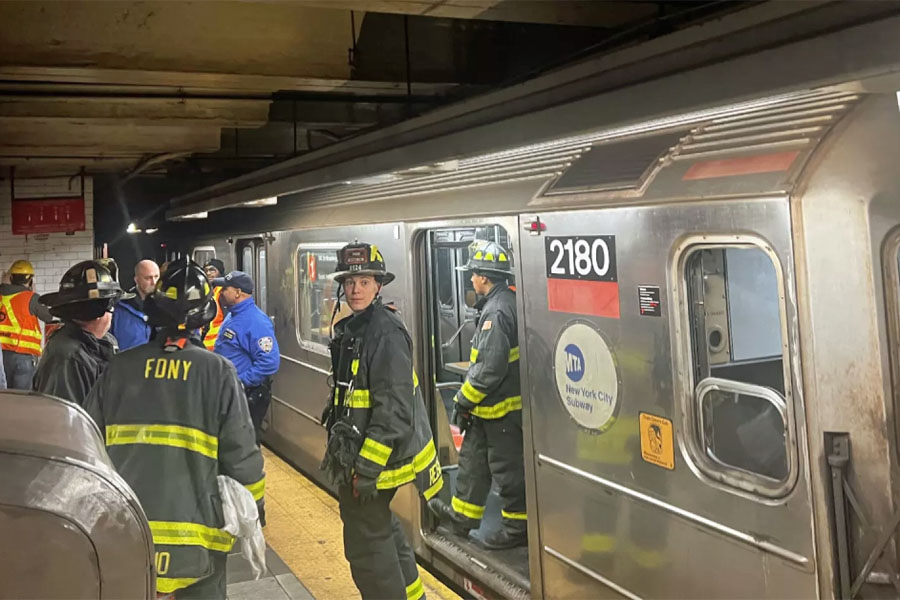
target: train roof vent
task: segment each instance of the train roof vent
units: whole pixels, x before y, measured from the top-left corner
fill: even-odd
[[[686,130],[680,130],[675,132],[670,131],[641,138],[609,141],[596,144],[578,158],[572,164],[546,191],[545,195],[572,193],[638,189],[652,172],[660,158],[668,154],[671,148],[679,143]]]

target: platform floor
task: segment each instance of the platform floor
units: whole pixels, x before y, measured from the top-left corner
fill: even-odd
[[[342,528],[336,500],[268,450],[263,448],[266,474],[266,507],[267,525],[264,532],[269,548],[267,559],[268,574],[257,581],[249,581],[249,566],[238,554],[229,557],[228,599],[240,600],[253,598],[287,600],[327,600],[360,597],[351,579],[348,563],[343,555]],[[460,597],[420,566],[420,575],[429,599],[456,600]]]

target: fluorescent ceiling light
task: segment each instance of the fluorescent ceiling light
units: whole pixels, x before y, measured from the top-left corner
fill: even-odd
[[[276,196],[264,198],[241,203],[240,206],[247,207],[254,207],[269,206],[276,205],[278,201],[278,197]]]
[[[168,220],[179,221],[201,219],[205,219],[208,215],[207,210],[202,212],[193,213],[182,215],[172,217]]]
[[[145,230],[145,233],[150,234],[152,234],[158,231],[158,228],[149,228]]]

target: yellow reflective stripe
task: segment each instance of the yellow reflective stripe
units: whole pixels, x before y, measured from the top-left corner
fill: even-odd
[[[204,432],[193,428],[173,425],[106,425],[106,446],[137,444],[161,445],[182,448],[196,452],[213,459],[217,459],[218,451],[218,439]]]
[[[345,405],[350,408],[370,408],[371,406],[369,390],[365,389],[354,389],[350,397],[345,399]]]
[[[415,479],[416,474],[428,469],[437,456],[433,440],[430,438],[426,445],[413,459],[411,463],[394,469],[384,470],[379,474],[376,484],[377,489],[391,489],[412,481]]]
[[[503,518],[511,519],[516,520],[527,520],[527,512],[508,512],[504,510],[501,510],[501,514]]]
[[[472,519],[479,520],[483,517],[485,510],[485,506],[481,506],[466,502],[454,496],[451,503],[454,511],[467,517]]]
[[[406,586],[406,596],[407,600],[417,600],[425,595],[424,585],[418,575],[414,582]]]
[[[479,352],[478,349],[473,347],[470,352],[469,362],[472,363],[476,363]]]
[[[233,547],[234,537],[219,529],[195,523],[183,522],[149,521],[154,544],[161,545],[176,545],[199,546],[211,550],[227,552]]]
[[[359,367],[359,359],[353,359],[352,363],[351,364],[351,374],[353,375],[357,375]]]
[[[471,411],[472,414],[484,419],[498,419],[515,410],[522,410],[522,404],[521,395],[507,398],[493,406],[488,407],[482,406],[476,406]]]
[[[476,389],[466,380],[461,388],[461,392],[466,399],[475,404],[478,404],[485,398],[486,394],[481,392]]]
[[[265,489],[265,477],[264,477],[254,484],[245,485],[245,488],[250,491],[253,496],[254,500],[258,501],[262,499],[264,495]]]
[[[359,452],[359,456],[377,464],[381,466],[385,466],[389,460],[392,452],[392,448],[381,443],[367,436]]]
[[[0,325],[0,333],[6,333],[39,341],[43,338],[40,333],[36,333],[32,330],[28,329],[24,329],[17,327]]]
[[[514,362],[519,360],[519,347],[515,347],[511,349],[510,349],[508,361],[510,363]]]
[[[417,375],[415,371],[413,371],[413,375],[412,373],[414,388],[415,388],[419,386],[419,381]]]
[[[582,537],[582,549],[588,552],[597,553],[609,553],[615,550],[617,544],[617,540],[614,536],[606,534],[594,534],[584,534]]]
[[[156,582],[157,592],[168,594],[189,586],[199,581],[202,578],[173,578],[157,577]]]
[[[19,339],[10,338],[5,336],[0,336],[0,343],[12,345],[17,347],[26,348],[39,351],[41,350],[41,345],[37,343],[23,341]]]
[[[423,495],[426,501],[429,500],[437,494],[442,488],[444,484],[443,477],[440,477],[437,482],[430,487],[425,491]]]

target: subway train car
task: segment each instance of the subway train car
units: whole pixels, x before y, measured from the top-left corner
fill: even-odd
[[[382,294],[398,305],[415,341],[417,369],[426,397],[445,477],[445,500],[454,490],[458,439],[448,424],[448,408],[465,372],[473,330],[475,295],[466,276],[457,272],[473,239],[495,240],[512,249],[518,307],[529,536],[529,547],[500,553],[483,550],[477,540],[500,520],[496,495],[489,499],[482,529],[464,540],[438,526],[410,485],[393,502],[422,561],[477,597],[594,598],[616,597],[755,598],[872,597],[897,595],[898,456],[895,408],[900,392],[900,121],[896,93],[848,87],[794,93],[472,157],[281,196],[276,206],[225,210],[211,215],[204,227],[172,228],[169,248],[202,262],[213,255],[256,277],[257,301],[274,320],[282,356],[264,442],[325,486],[319,467],[326,439],[318,418],[329,394],[327,343],[337,288],[332,278],[338,248],[354,239],[377,244],[397,278]]]

